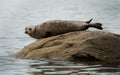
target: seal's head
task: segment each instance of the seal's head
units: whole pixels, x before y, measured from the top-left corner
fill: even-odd
[[[35,26],[32,25],[25,28],[25,33],[29,35],[33,35],[35,30]]]

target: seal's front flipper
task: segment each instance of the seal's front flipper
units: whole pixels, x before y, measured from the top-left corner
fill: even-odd
[[[46,37],[48,37],[52,36],[51,32],[46,32]]]

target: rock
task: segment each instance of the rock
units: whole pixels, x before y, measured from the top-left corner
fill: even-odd
[[[91,61],[94,60],[98,60],[108,62],[120,62],[120,35],[108,32],[100,31],[78,31],[76,32],[71,32],[64,34],[59,35],[50,37],[37,40],[31,44],[27,46],[26,46],[21,50],[16,53],[16,57],[28,59],[37,59],[37,60],[45,58],[45,59],[60,60],[71,60],[76,59],[80,61],[83,60],[87,60]]]

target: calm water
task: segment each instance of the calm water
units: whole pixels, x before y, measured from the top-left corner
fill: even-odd
[[[107,31],[116,33],[120,34],[120,0],[0,0],[0,75],[45,75],[43,74],[50,75],[82,75],[80,74],[89,75],[116,75],[120,75],[120,67],[119,63],[117,64],[109,64],[93,63],[89,63],[79,62],[79,63],[64,61],[59,61],[43,60],[37,61],[39,60],[31,60],[17,59],[13,57],[14,53],[22,48],[26,45],[34,41],[35,40],[24,34],[24,29],[27,25],[34,24],[38,24],[51,19],[58,19],[77,20],[87,20],[94,17],[94,21],[101,22],[104,26],[104,30]]]

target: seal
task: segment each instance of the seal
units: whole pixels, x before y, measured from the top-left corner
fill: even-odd
[[[102,30],[103,28],[102,29],[102,24],[100,23],[91,23],[92,19],[91,19],[87,21],[76,21],[62,20],[53,20],[47,21],[41,24],[34,26],[32,26],[32,25],[25,28],[25,33],[32,37],[36,39],[44,38],[57,35],[70,32],[77,31],[81,31],[86,30],[90,27],[92,27]]]

